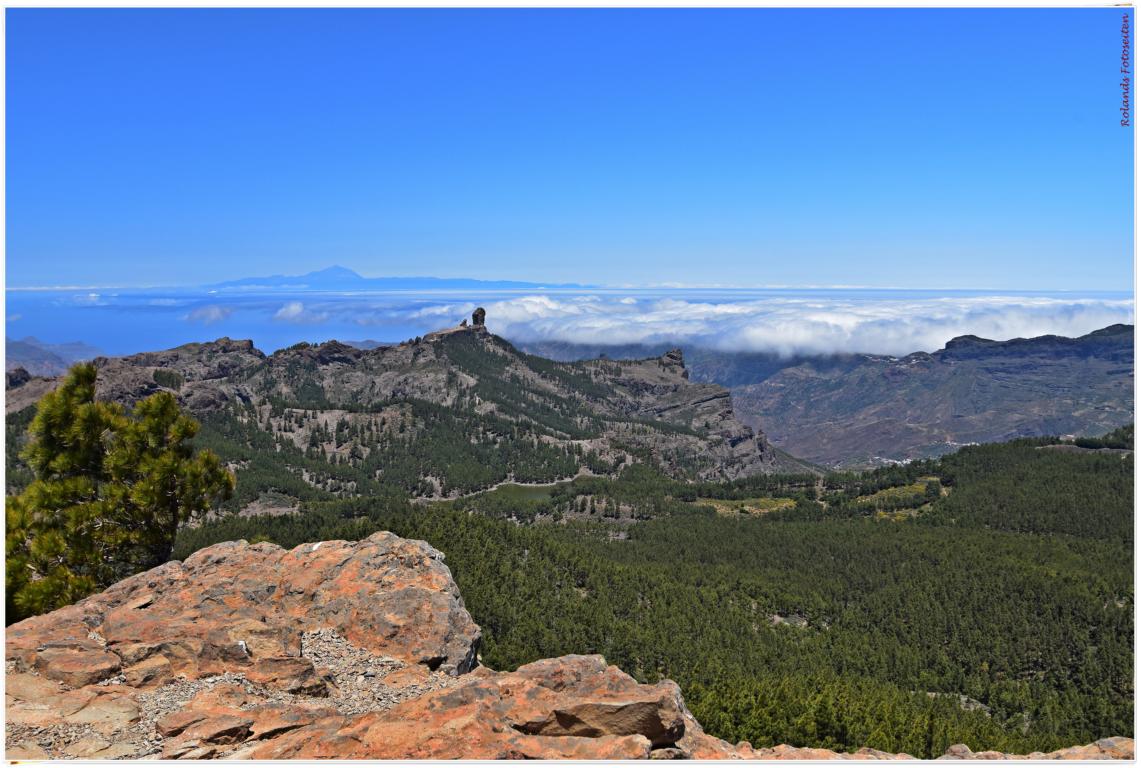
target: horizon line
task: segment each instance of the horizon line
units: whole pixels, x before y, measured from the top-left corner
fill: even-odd
[[[533,292],[568,293],[672,290],[678,291],[824,290],[847,291],[928,291],[1018,293],[1098,293],[1135,294],[1134,285],[1127,288],[1051,288],[1037,287],[1019,288],[930,286],[826,284],[765,284],[687,283],[675,282],[636,284],[593,284],[553,283],[516,279],[411,276],[391,275],[365,279],[372,280],[395,279],[464,280],[480,283],[532,283],[529,287],[494,289],[501,293],[524,293]],[[253,285],[216,289],[217,284],[142,284],[66,285],[5,285],[4,292],[29,292],[184,290],[200,290],[207,295],[230,296],[259,293],[322,293],[327,294],[374,293],[452,293],[472,290],[468,288],[379,289],[344,289],[298,286]]]

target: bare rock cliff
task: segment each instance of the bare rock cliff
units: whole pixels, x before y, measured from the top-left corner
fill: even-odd
[[[905,757],[865,749],[851,755],[785,746],[755,749],[744,742],[734,746],[706,734],[686,708],[676,683],[641,684],[595,655],[541,660],[508,673],[478,666],[479,629],[469,615],[440,553],[426,544],[382,532],[361,541],[304,544],[288,552],[272,544],[224,543],[127,579],[75,605],[9,626],[6,638],[6,758],[213,758],[294,759],[513,758],[612,759],[662,757],[717,758],[863,759]],[[1133,739],[1114,738],[1040,757],[1065,758],[1133,758]],[[955,746],[948,758],[990,759],[1010,756]]]

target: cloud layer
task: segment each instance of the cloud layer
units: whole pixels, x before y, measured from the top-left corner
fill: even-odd
[[[1032,293],[1012,294],[864,289],[651,290],[601,289],[585,291],[485,292],[440,292],[382,291],[349,293],[278,291],[254,295],[227,296],[188,293],[114,292],[37,293],[9,294],[8,323],[20,316],[21,333],[70,340],[76,337],[116,354],[166,348],[213,336],[253,339],[259,347],[270,351],[302,341],[355,340],[397,341],[459,324],[478,305],[487,309],[487,324],[492,331],[518,343],[553,341],[590,345],[675,344],[726,350],[805,354],[856,352],[900,355],[920,350],[935,351],[955,336],[970,334],[996,339],[1056,334],[1074,337],[1116,323],[1134,322],[1133,296],[1127,293],[1101,294]]]
[[[511,339],[523,342],[549,340],[586,344],[685,343],[724,350],[805,353],[861,352],[899,355],[921,350],[934,352],[955,336],[970,334],[996,339],[1056,334],[1075,337],[1114,323],[1133,323],[1133,302],[1128,299],[1094,299],[1012,296],[984,296],[928,298],[788,297],[717,301],[664,297],[641,299],[635,297],[532,295],[486,303],[488,329]],[[434,305],[414,311],[413,316],[426,321],[448,321],[471,312],[472,303]]]

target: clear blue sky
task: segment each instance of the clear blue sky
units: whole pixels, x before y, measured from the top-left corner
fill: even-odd
[[[609,283],[852,284],[884,286],[1131,290],[1132,283],[1132,129],[1118,125],[1121,9],[1009,10],[456,11],[452,10],[7,10],[7,278],[10,285],[89,284],[191,284],[262,274],[304,272],[338,263],[368,275],[428,275]]]

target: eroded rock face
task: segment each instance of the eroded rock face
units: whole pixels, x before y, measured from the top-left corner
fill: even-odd
[[[573,759],[685,758],[706,759],[880,759],[908,757],[867,749],[851,754],[785,746],[755,749],[745,742],[734,746],[706,734],[686,708],[676,683],[641,684],[599,656],[569,656],[530,663],[513,672],[496,672],[477,665],[479,634],[439,553],[426,544],[382,532],[356,543],[336,541],[302,545],[288,552],[271,544],[223,543],[131,578],[77,604],[7,628],[6,720],[8,758],[323,759],[475,759],[530,758]],[[1035,757],[1059,759],[1132,758],[1133,739],[1115,738]],[[1012,757],[955,746],[947,758],[992,759]]]

